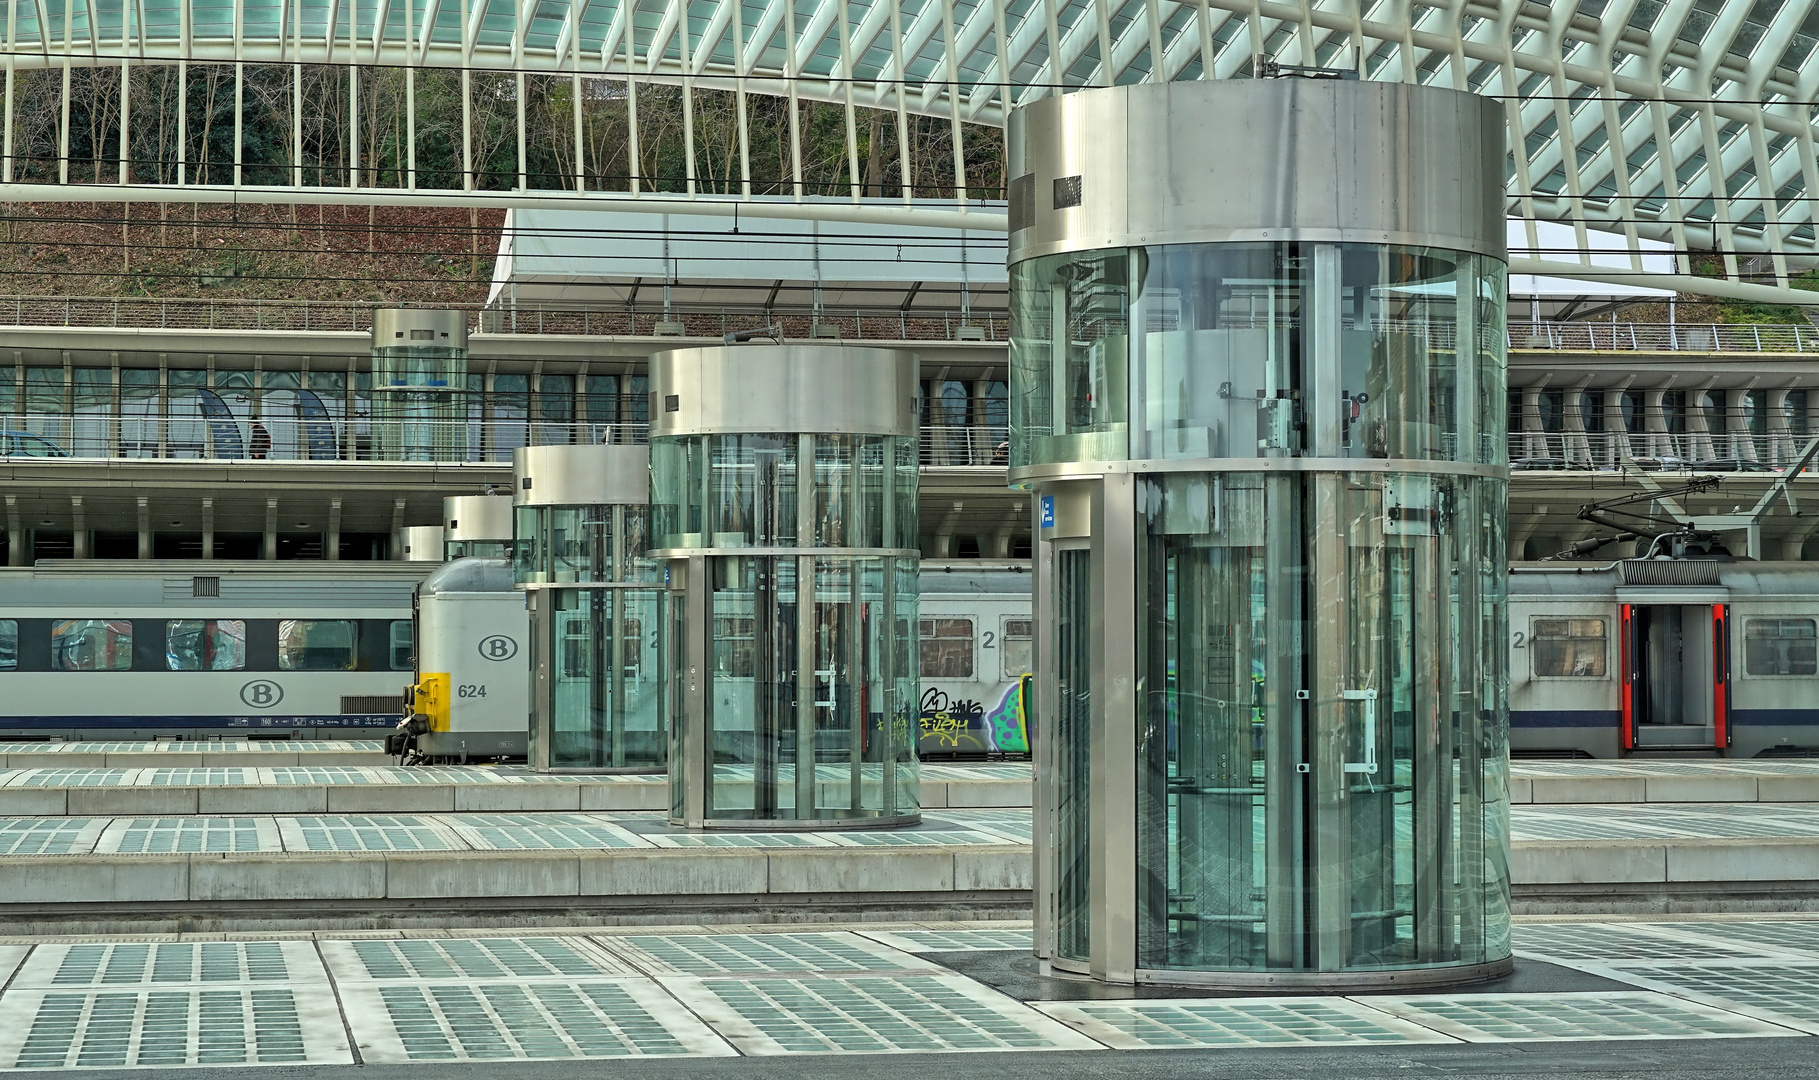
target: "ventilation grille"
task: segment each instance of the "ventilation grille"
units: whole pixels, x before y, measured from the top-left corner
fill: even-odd
[[[220,578],[216,576],[197,576],[192,579],[192,598],[220,597]]]
[[[401,698],[396,695],[345,695],[340,698],[340,713],[345,714],[384,714],[399,713],[401,708]]]
[[[1626,585],[1655,586],[1716,586],[1720,584],[1720,565],[1716,560],[1670,559],[1630,559],[1617,562],[1619,582]]]

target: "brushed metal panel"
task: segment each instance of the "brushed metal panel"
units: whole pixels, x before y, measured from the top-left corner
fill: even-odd
[[[1297,241],[1422,245],[1507,258],[1504,196],[1505,120],[1499,103],[1463,92],[1402,84],[1341,80],[1266,79],[1146,84],[1088,90],[1045,98],[1013,111],[1008,125],[1009,175],[1034,181],[1013,185],[1010,221],[1029,226],[1010,233],[1008,264],[1060,252],[1169,243]],[[1070,197],[1078,176],[1079,206],[1067,207]]]
[[[649,455],[648,446],[624,444],[573,444],[522,447],[513,451],[513,498],[515,505],[585,505],[618,504],[646,505],[649,500]]]
[[[813,345],[754,346],[743,345],[672,350],[652,355],[649,366],[651,437],[738,433],[818,433],[916,436],[917,357],[913,353],[871,348]]]

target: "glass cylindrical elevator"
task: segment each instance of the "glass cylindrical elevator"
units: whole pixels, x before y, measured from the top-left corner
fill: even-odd
[[[866,348],[748,345],[664,352],[650,358],[652,555],[667,560],[673,615],[666,625],[677,683],[672,696],[671,819],[688,827],[896,826],[920,820],[917,757],[917,545],[916,360],[913,354]]]
[[[1504,122],[1498,103],[1448,90],[1346,80],[1267,79],[1126,86],[1059,95],[1017,110],[1010,121],[1011,479],[1036,493],[1038,651],[1037,952],[1054,967],[1110,981],[1285,987],[1404,985],[1488,978],[1509,970],[1505,555]]]
[[[648,556],[649,453],[645,446],[577,444],[519,448],[514,454],[515,493],[514,560],[516,584],[526,591],[530,623],[532,677],[529,762],[537,771],[660,771],[666,766],[669,740],[664,696],[668,671],[661,632],[667,596],[658,566]]]
[[[395,461],[463,461],[466,440],[467,314],[463,311],[420,309],[381,309],[374,312],[371,356],[372,420],[376,458]]]

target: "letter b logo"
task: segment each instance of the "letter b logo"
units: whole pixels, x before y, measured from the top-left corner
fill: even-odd
[[[257,680],[245,684],[240,692],[241,701],[250,707],[259,709],[270,708],[277,705],[283,698],[282,688],[274,682],[266,680]]]
[[[503,635],[492,635],[481,640],[478,647],[479,655],[490,661],[505,661],[515,656],[518,650],[518,646],[514,639]]]

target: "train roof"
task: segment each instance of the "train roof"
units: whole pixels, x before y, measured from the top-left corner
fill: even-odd
[[[511,593],[516,589],[511,562],[505,558],[467,557],[449,562],[425,579],[419,589],[419,595],[425,597],[449,594],[493,593]]]
[[[1029,561],[1023,560],[999,561],[969,560],[924,560],[920,563],[918,579],[919,594],[926,596],[953,595],[997,595],[1027,597],[1032,593],[1033,584]]]
[[[1675,602],[1670,595],[1701,591],[1743,596],[1791,596],[1810,597],[1819,594],[1819,564],[1802,562],[1723,561],[1704,559],[1636,559],[1600,565],[1579,566],[1568,562],[1513,564],[1509,580],[1509,596],[1614,597],[1619,592],[1642,599],[1660,593],[1663,602]]]

